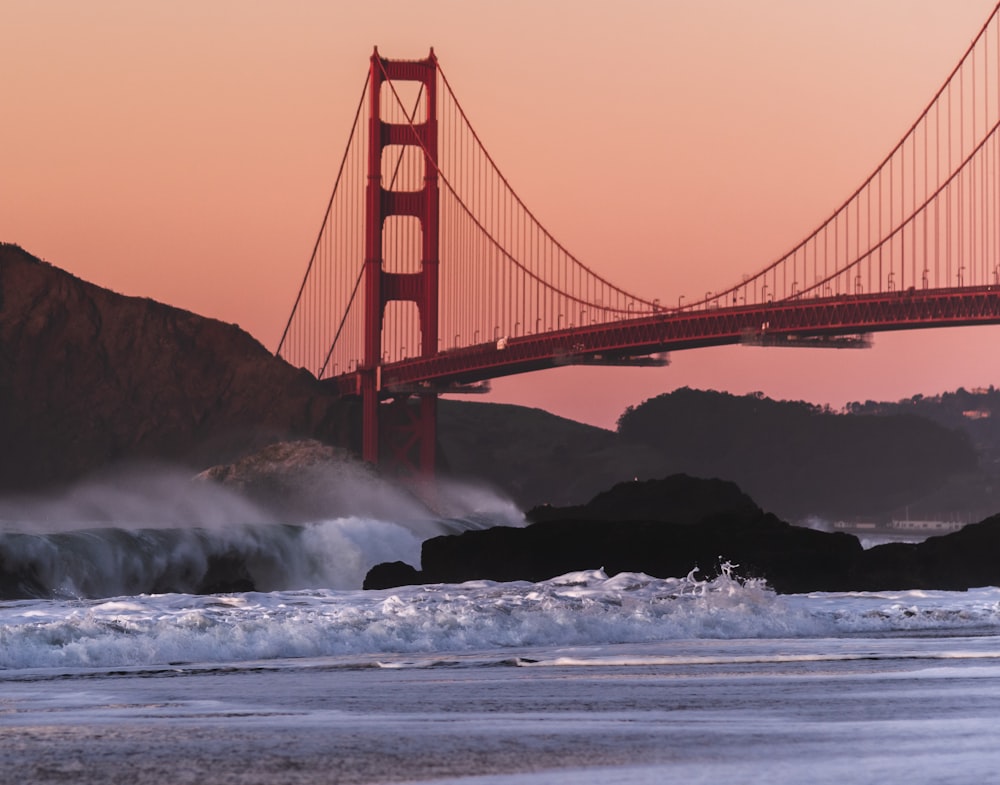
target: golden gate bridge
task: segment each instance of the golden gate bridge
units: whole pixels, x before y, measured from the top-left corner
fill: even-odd
[[[424,60],[391,60],[374,51],[329,203],[277,353],[291,363],[306,368],[341,395],[360,398],[362,413],[361,456],[375,463],[380,457],[430,473],[435,463],[436,400],[441,393],[475,391],[490,379],[569,364],[663,364],[662,352],[743,342],[771,346],[865,346],[868,332],[997,323],[1000,319],[1000,12],[998,5],[923,111],[875,169],[837,209],[784,255],[731,285],[691,301],[644,297],[615,285],[606,274],[586,265],[549,233],[509,183],[475,131],[433,52]]]

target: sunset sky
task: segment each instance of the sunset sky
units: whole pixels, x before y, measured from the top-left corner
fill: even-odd
[[[91,282],[239,324],[273,351],[285,325],[333,183],[374,44],[387,57],[424,57],[431,45],[480,137],[525,202],[557,238],[585,263],[627,289],[666,303],[703,296],[763,267],[805,236],[860,184],[916,118],[991,12],[996,0],[671,0],[339,3],[326,0],[173,2],[0,0],[0,237]],[[672,365],[659,369],[561,369],[494,381],[492,400],[535,406],[609,428],[626,406],[684,385],[832,404],[1000,384],[999,327],[878,334],[872,351],[722,348],[672,354]]]

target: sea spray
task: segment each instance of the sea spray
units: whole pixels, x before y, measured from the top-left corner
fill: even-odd
[[[368,569],[378,562],[399,560],[418,565],[421,540],[441,534],[497,525],[523,525],[523,514],[510,502],[487,489],[456,483],[439,483],[433,497],[436,510],[408,489],[346,461],[292,468],[282,478],[283,505],[267,504],[232,485],[192,480],[189,474],[165,467],[136,467],[91,479],[44,498],[0,500],[0,599],[56,597],[94,598],[125,595],[167,593],[197,594],[255,590],[268,591],[308,588],[359,588]]]
[[[213,529],[238,524],[258,524],[278,522],[272,513],[259,504],[230,488],[214,483],[192,482],[191,473],[180,468],[155,464],[143,464],[108,470],[63,488],[52,489],[44,495],[0,498],[0,532],[41,533],[49,534],[84,529],[113,528],[198,528]]]

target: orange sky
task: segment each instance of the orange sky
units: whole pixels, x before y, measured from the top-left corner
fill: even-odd
[[[388,57],[423,57],[431,44],[481,138],[521,196],[558,239],[587,264],[626,288],[667,303],[721,288],[773,260],[817,225],[863,180],[914,120],[989,15],[995,0],[754,0],[672,0],[335,3],[321,0],[137,3],[132,0],[0,0],[0,240],[15,243],[88,281],[240,324],[273,351],[287,318],[332,185],[374,43]],[[676,353],[664,369],[563,369],[496,381],[491,399],[530,405],[609,427],[626,406],[685,384],[833,404],[1000,383],[999,327],[878,334],[872,351],[723,348]]]

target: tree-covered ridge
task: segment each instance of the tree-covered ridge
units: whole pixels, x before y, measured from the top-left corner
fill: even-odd
[[[669,469],[706,477],[721,477],[734,481],[766,508],[795,520],[814,513],[830,517],[889,517],[926,499],[928,503],[955,478],[978,471],[978,455],[967,433],[909,412],[879,416],[835,411],[800,401],[773,401],[759,393],[742,396],[683,388],[627,409],[618,420],[618,434],[630,441],[655,447],[665,456]]]
[[[862,415],[881,415],[914,414],[953,429],[965,432],[987,466],[1000,467],[1000,390],[992,386],[968,390],[961,387],[954,391],[932,396],[917,395],[894,402],[878,402],[870,400],[863,402],[852,402],[845,406],[844,412]]]

